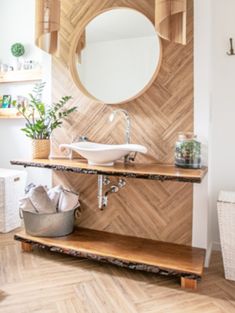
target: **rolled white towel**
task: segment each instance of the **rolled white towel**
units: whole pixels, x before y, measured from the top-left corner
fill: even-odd
[[[56,203],[50,199],[47,193],[47,190],[42,186],[40,185],[36,187],[31,189],[28,195],[28,196],[36,210],[39,214],[42,213],[55,213],[57,210]]]
[[[25,211],[31,212],[34,213],[38,213],[37,209],[34,206],[28,196],[24,196],[26,197],[20,199],[19,202],[19,208],[20,212]]]
[[[20,212],[22,210],[40,214],[45,213],[50,213],[63,212],[71,210],[80,207],[79,199],[79,195],[71,191],[65,189],[60,185],[54,187],[48,190],[46,187],[39,185],[39,186],[31,188],[24,198],[20,199]]]
[[[56,186],[48,190],[47,193],[51,201],[52,201],[56,208],[58,208],[60,196],[63,191],[63,187],[61,185],[57,185],[59,186]]]
[[[79,199],[79,195],[75,193],[68,190],[63,189],[63,190],[60,194],[60,196],[58,206],[58,210],[59,212],[63,212],[77,208],[80,206]]]

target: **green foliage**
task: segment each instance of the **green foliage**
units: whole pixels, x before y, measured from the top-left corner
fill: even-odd
[[[26,121],[25,127],[22,130],[27,136],[33,139],[49,139],[50,136],[54,129],[61,126],[64,119],[78,108],[74,107],[67,109],[66,110],[65,106],[72,97],[68,96],[65,96],[60,99],[59,102],[54,104],[50,106],[46,106],[41,100],[42,94],[46,83],[40,83],[35,85],[33,92],[29,96],[30,101],[27,109],[24,104],[16,104],[16,107],[21,114],[22,114]]]
[[[11,52],[14,57],[19,57],[23,55],[24,55],[25,51],[25,50],[24,46],[20,43],[16,43],[12,45],[11,48]]]
[[[190,140],[185,140],[179,141],[176,143],[175,156],[175,164],[178,166],[188,168],[200,168],[201,166],[201,143],[194,139]]]

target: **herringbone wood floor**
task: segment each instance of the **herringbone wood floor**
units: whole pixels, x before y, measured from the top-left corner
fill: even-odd
[[[13,233],[0,236],[0,313],[7,313],[124,313],[200,313],[230,313],[235,312],[235,282],[227,281],[223,278],[223,270],[220,253],[216,252],[213,255],[210,268],[206,272],[197,292],[193,292],[181,290],[176,279],[163,277],[153,274],[128,270],[113,266],[75,258],[60,254],[48,252],[43,250],[36,250],[32,253],[21,253],[20,244],[13,240]]]

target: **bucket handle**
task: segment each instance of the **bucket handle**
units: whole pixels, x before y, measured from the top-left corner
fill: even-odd
[[[75,219],[79,219],[81,215],[81,210],[80,212],[79,207],[77,207],[74,211],[74,217]]]
[[[22,210],[23,209],[19,208],[19,215],[20,219],[23,219],[23,215]]]

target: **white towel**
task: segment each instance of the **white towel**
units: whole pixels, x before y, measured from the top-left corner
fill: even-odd
[[[59,212],[63,212],[77,208],[80,206],[79,199],[79,198],[78,194],[72,192],[64,189],[63,190],[60,195],[58,206],[58,210]]]
[[[31,188],[24,198],[20,199],[20,205],[19,207],[22,212],[22,210],[40,214],[45,213],[50,213],[63,212],[75,209],[80,206],[79,201],[79,195],[71,191],[65,189],[59,185],[49,190],[45,187],[40,185],[39,186]]]
[[[31,189],[29,192],[28,196],[32,203],[38,213],[55,213],[57,208],[56,205],[56,203],[52,201],[49,197],[47,193],[47,190],[42,186],[40,185],[36,187]]]
[[[20,212],[25,211],[31,212],[34,213],[38,213],[36,209],[33,205],[31,201],[28,196],[25,197],[20,199],[19,202],[19,208]]]
[[[56,186],[47,191],[47,193],[51,201],[52,201],[56,208],[58,208],[60,196],[63,191],[63,187],[61,185],[57,185],[59,186]]]

